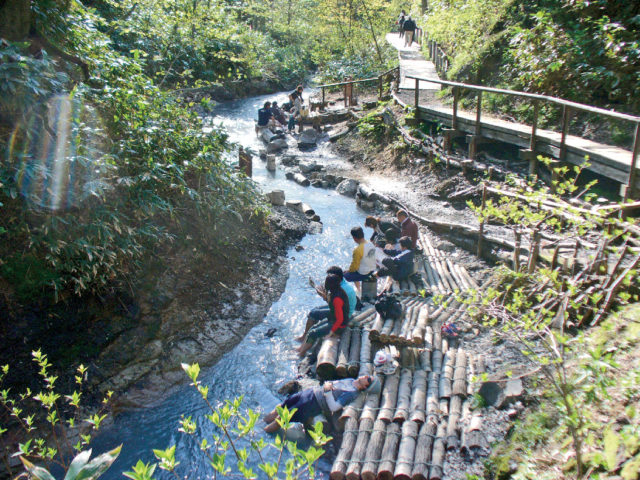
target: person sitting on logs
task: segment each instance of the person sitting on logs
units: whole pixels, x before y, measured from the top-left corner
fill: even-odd
[[[349,322],[350,314],[349,299],[346,293],[341,287],[341,279],[338,275],[330,273],[326,277],[324,286],[326,291],[326,297],[329,307],[328,317],[320,321],[310,328],[303,343],[296,350],[301,357],[312,347],[315,342],[321,338],[333,335],[340,335]]]
[[[376,393],[380,391],[380,380],[375,376],[365,375],[355,379],[350,378],[329,382],[325,382],[323,386],[308,388],[289,396],[280,406],[285,407],[290,411],[296,409],[292,417],[291,421],[305,424],[309,422],[315,417],[323,413],[328,419],[331,414],[340,410],[356,399],[361,392]],[[279,416],[276,408],[264,417],[266,425],[264,431],[268,433],[275,433],[280,429]]]
[[[365,226],[373,229],[374,231],[370,239],[371,242],[380,247],[384,247],[385,243],[385,235],[388,229],[392,229],[398,233],[398,237],[400,236],[401,228],[398,222],[394,219],[390,217],[383,218],[381,217],[368,216],[365,221]]]
[[[375,246],[364,238],[364,233],[362,227],[353,227],[350,232],[353,240],[358,246],[353,250],[352,261],[347,272],[344,273],[344,279],[350,282],[355,282],[358,289],[360,280],[370,280],[370,274],[376,269],[376,251]]]
[[[392,249],[385,249],[384,253],[390,256],[382,260],[383,266],[373,275],[377,277],[385,277],[389,276],[398,281],[407,279],[413,273],[414,265],[414,253],[411,240],[408,236],[402,236],[399,241],[401,250],[400,253]]]
[[[418,228],[415,222],[412,221],[405,210],[398,210],[396,217],[401,227],[401,235],[410,237],[412,241],[412,248],[416,250],[418,238]]]
[[[328,274],[335,274],[341,279],[340,286],[347,294],[349,306],[349,318],[353,317],[356,307],[358,301],[356,292],[353,286],[344,280],[343,271],[339,266],[332,266],[325,272]],[[308,314],[304,332],[301,336],[295,339],[300,342],[305,339],[311,327],[319,322],[328,318],[330,313],[330,306],[328,304],[314,308]],[[323,299],[328,303],[327,292],[323,286],[316,285],[310,277],[310,284]]]

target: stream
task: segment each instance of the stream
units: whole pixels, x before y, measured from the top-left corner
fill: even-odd
[[[209,386],[209,399],[213,406],[238,396],[244,395],[243,407],[267,412],[283,400],[276,391],[286,382],[297,377],[298,358],[293,349],[298,345],[293,339],[302,332],[307,312],[323,302],[308,284],[309,275],[317,281],[323,279],[325,270],[334,263],[345,268],[349,263],[354,245],[349,232],[352,226],[364,224],[365,213],[357,207],[353,199],[338,194],[333,190],[301,186],[286,179],[279,165],[275,174],[267,171],[264,162],[254,156],[253,177],[265,193],[274,189],[284,189],[287,200],[299,199],[310,205],[321,218],[324,228],[322,234],[306,235],[300,243],[304,249],[298,252],[293,247],[289,250],[290,272],[284,293],[271,307],[265,318],[247,334],[244,339],[215,365],[200,372],[202,384]],[[176,445],[176,460],[180,462],[177,472],[182,478],[212,478],[213,472],[206,458],[199,450],[200,441],[205,437],[210,440],[215,428],[203,416],[210,412],[196,391],[185,384],[156,407],[125,412],[116,417],[113,424],[105,428],[91,445],[97,453],[123,443],[122,451],[117,461],[102,478],[107,479],[122,478],[122,471],[129,471],[139,458],[145,462],[156,462],[151,450]],[[214,112],[213,122],[227,128],[231,140],[257,152],[263,145],[254,132],[254,120],[257,111],[266,100],[286,101],[285,93],[233,101],[218,105]],[[304,156],[319,157],[324,164],[349,164],[331,152],[326,142]],[[198,423],[199,429],[195,435],[188,436],[178,431],[181,415],[190,416]],[[332,465],[326,460],[320,459],[319,471],[327,473]],[[171,478],[169,473],[157,469],[156,478]],[[249,466],[262,475],[255,458]],[[227,463],[234,466],[235,460],[230,452]],[[260,421],[256,427],[261,436],[264,424]],[[270,339],[265,334],[271,329],[277,329]],[[290,147],[289,152],[299,153],[295,147]]]

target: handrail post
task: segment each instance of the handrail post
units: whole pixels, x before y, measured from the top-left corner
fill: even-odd
[[[325,88],[323,85],[322,90],[322,107],[321,107],[324,111],[325,107]]]
[[[566,139],[568,130],[569,122],[569,117],[570,109],[567,105],[563,105],[562,116],[562,127],[561,140],[559,160],[564,161],[566,154]]]
[[[383,95],[383,77],[381,74],[378,78],[379,95],[378,97],[379,101],[382,101]]]
[[[453,87],[453,111],[452,124],[452,128],[454,131],[457,130],[457,125],[458,121],[457,121],[458,99],[458,89],[457,87]]]
[[[480,135],[481,131],[481,118],[482,96],[482,91],[480,90],[478,91],[477,104],[476,120],[475,127],[475,135]]]
[[[534,109],[532,131],[530,141],[530,147],[531,152],[535,152],[536,144],[537,139],[536,139],[538,119],[539,113],[539,101],[534,99],[533,103]]]
[[[415,102],[416,116],[418,112],[419,102],[419,79],[417,78],[415,78],[415,93],[414,91],[415,97]]]
[[[627,186],[624,197],[624,202],[626,202],[629,198],[633,198],[635,194],[636,168],[638,157],[640,153],[640,121],[636,125],[634,140],[631,163]]]

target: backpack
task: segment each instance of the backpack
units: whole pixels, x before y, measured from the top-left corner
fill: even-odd
[[[384,293],[377,297],[375,304],[376,311],[385,319],[392,319],[396,320],[401,318],[403,314],[403,307],[396,295],[387,293]]]

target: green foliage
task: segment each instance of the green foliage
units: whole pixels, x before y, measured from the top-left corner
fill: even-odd
[[[75,379],[76,390],[64,396],[55,386],[58,377],[51,372],[51,365],[46,354],[39,350],[32,353],[43,387],[39,392],[34,392],[29,389],[19,394],[13,394],[8,387],[0,391],[0,422],[8,428],[0,428],[0,438],[3,446],[0,454],[10,475],[15,474],[8,461],[10,456],[19,456],[25,469],[34,478],[42,480],[50,480],[54,477],[49,472],[51,465],[57,465],[66,471],[65,480],[95,479],[107,470],[120,453],[120,446],[91,460],[91,449],[87,450],[92,437],[106,416],[103,411],[107,406],[112,393],[108,392],[102,403],[102,410],[87,416],[81,403],[83,385],[86,381],[87,367],[79,365]],[[0,387],[9,371],[9,365],[5,365],[0,372]],[[37,466],[34,462],[44,463],[46,467]],[[78,439],[75,444],[71,440],[75,434]],[[17,451],[13,453],[12,448],[16,448],[17,442]],[[74,459],[69,457],[75,453]]]
[[[512,270],[504,266],[500,271],[499,285],[471,301],[488,326],[494,327],[499,334],[518,344],[523,354],[538,367],[545,380],[545,394],[549,413],[555,420],[552,425],[543,425],[539,431],[533,428],[541,422],[535,419],[521,430],[523,436],[514,438],[514,444],[526,453],[545,440],[548,430],[554,429],[554,438],[565,448],[571,444],[576,462],[565,466],[565,470],[575,470],[579,479],[589,467],[615,470],[622,441],[613,429],[605,429],[601,441],[597,438],[602,432],[602,426],[592,408],[610,400],[609,391],[616,381],[614,373],[620,366],[613,355],[615,350],[592,342],[584,332],[575,328],[587,323],[598,324],[603,314],[612,304],[612,294],[617,293],[615,303],[625,305],[637,291],[638,283],[635,271],[629,267],[621,273],[618,282],[625,287],[613,291],[609,280],[595,284],[584,274],[601,274],[606,278],[607,269],[596,258],[579,273],[574,275],[577,265],[564,269],[551,262],[551,267],[539,266],[529,253],[529,262],[521,265],[516,251]],[[572,172],[567,167],[555,169],[560,179],[554,185],[557,195],[535,190],[533,183],[514,196],[504,196],[495,203],[489,200],[482,208],[471,205],[481,221],[495,220],[513,227],[518,245],[523,234],[529,236],[529,246],[539,242],[541,229],[550,228],[563,235],[563,239],[573,238],[576,242],[588,233],[599,234],[603,246],[627,242],[624,221],[617,219],[604,219],[563,201],[559,195],[574,195],[578,189],[576,180],[581,171],[579,166]],[[506,472],[509,467],[503,463],[512,453],[507,449],[506,453],[499,453],[495,461],[497,470]],[[532,463],[524,463],[518,478],[536,478],[535,469]],[[589,198],[588,186],[582,193]],[[624,247],[619,254],[623,256],[628,252]]]
[[[206,416],[207,421],[214,425],[217,433],[210,439],[203,437],[200,443],[200,450],[206,458],[214,476],[238,476],[248,479],[256,478],[257,474],[248,464],[257,461],[259,468],[271,479],[275,480],[284,474],[287,479],[297,479],[305,477],[314,478],[314,465],[325,451],[320,447],[332,439],[322,432],[322,425],[319,421],[309,433],[314,443],[306,450],[298,448],[297,443],[285,439],[284,435],[278,434],[274,441],[267,442],[256,435],[255,427],[260,415],[250,409],[242,410],[242,396],[228,401],[216,408],[209,402],[208,395],[209,389],[198,380],[200,369],[198,364],[182,364],[183,369],[207,406],[209,412]],[[147,480],[151,478],[156,467],[172,473],[174,477],[180,478],[177,468],[179,464],[175,458],[176,447],[173,445],[164,450],[158,449],[153,451],[159,463],[151,465],[139,461],[132,471],[126,472],[125,476],[134,480]],[[289,430],[294,412],[277,406],[278,420],[284,434]],[[189,417],[181,419],[179,431],[187,435],[195,435],[198,431],[197,424]],[[275,450],[278,461],[270,462],[265,460],[267,450]],[[241,448],[241,443],[248,444],[248,448]],[[231,466],[232,459],[235,459],[235,465]]]

